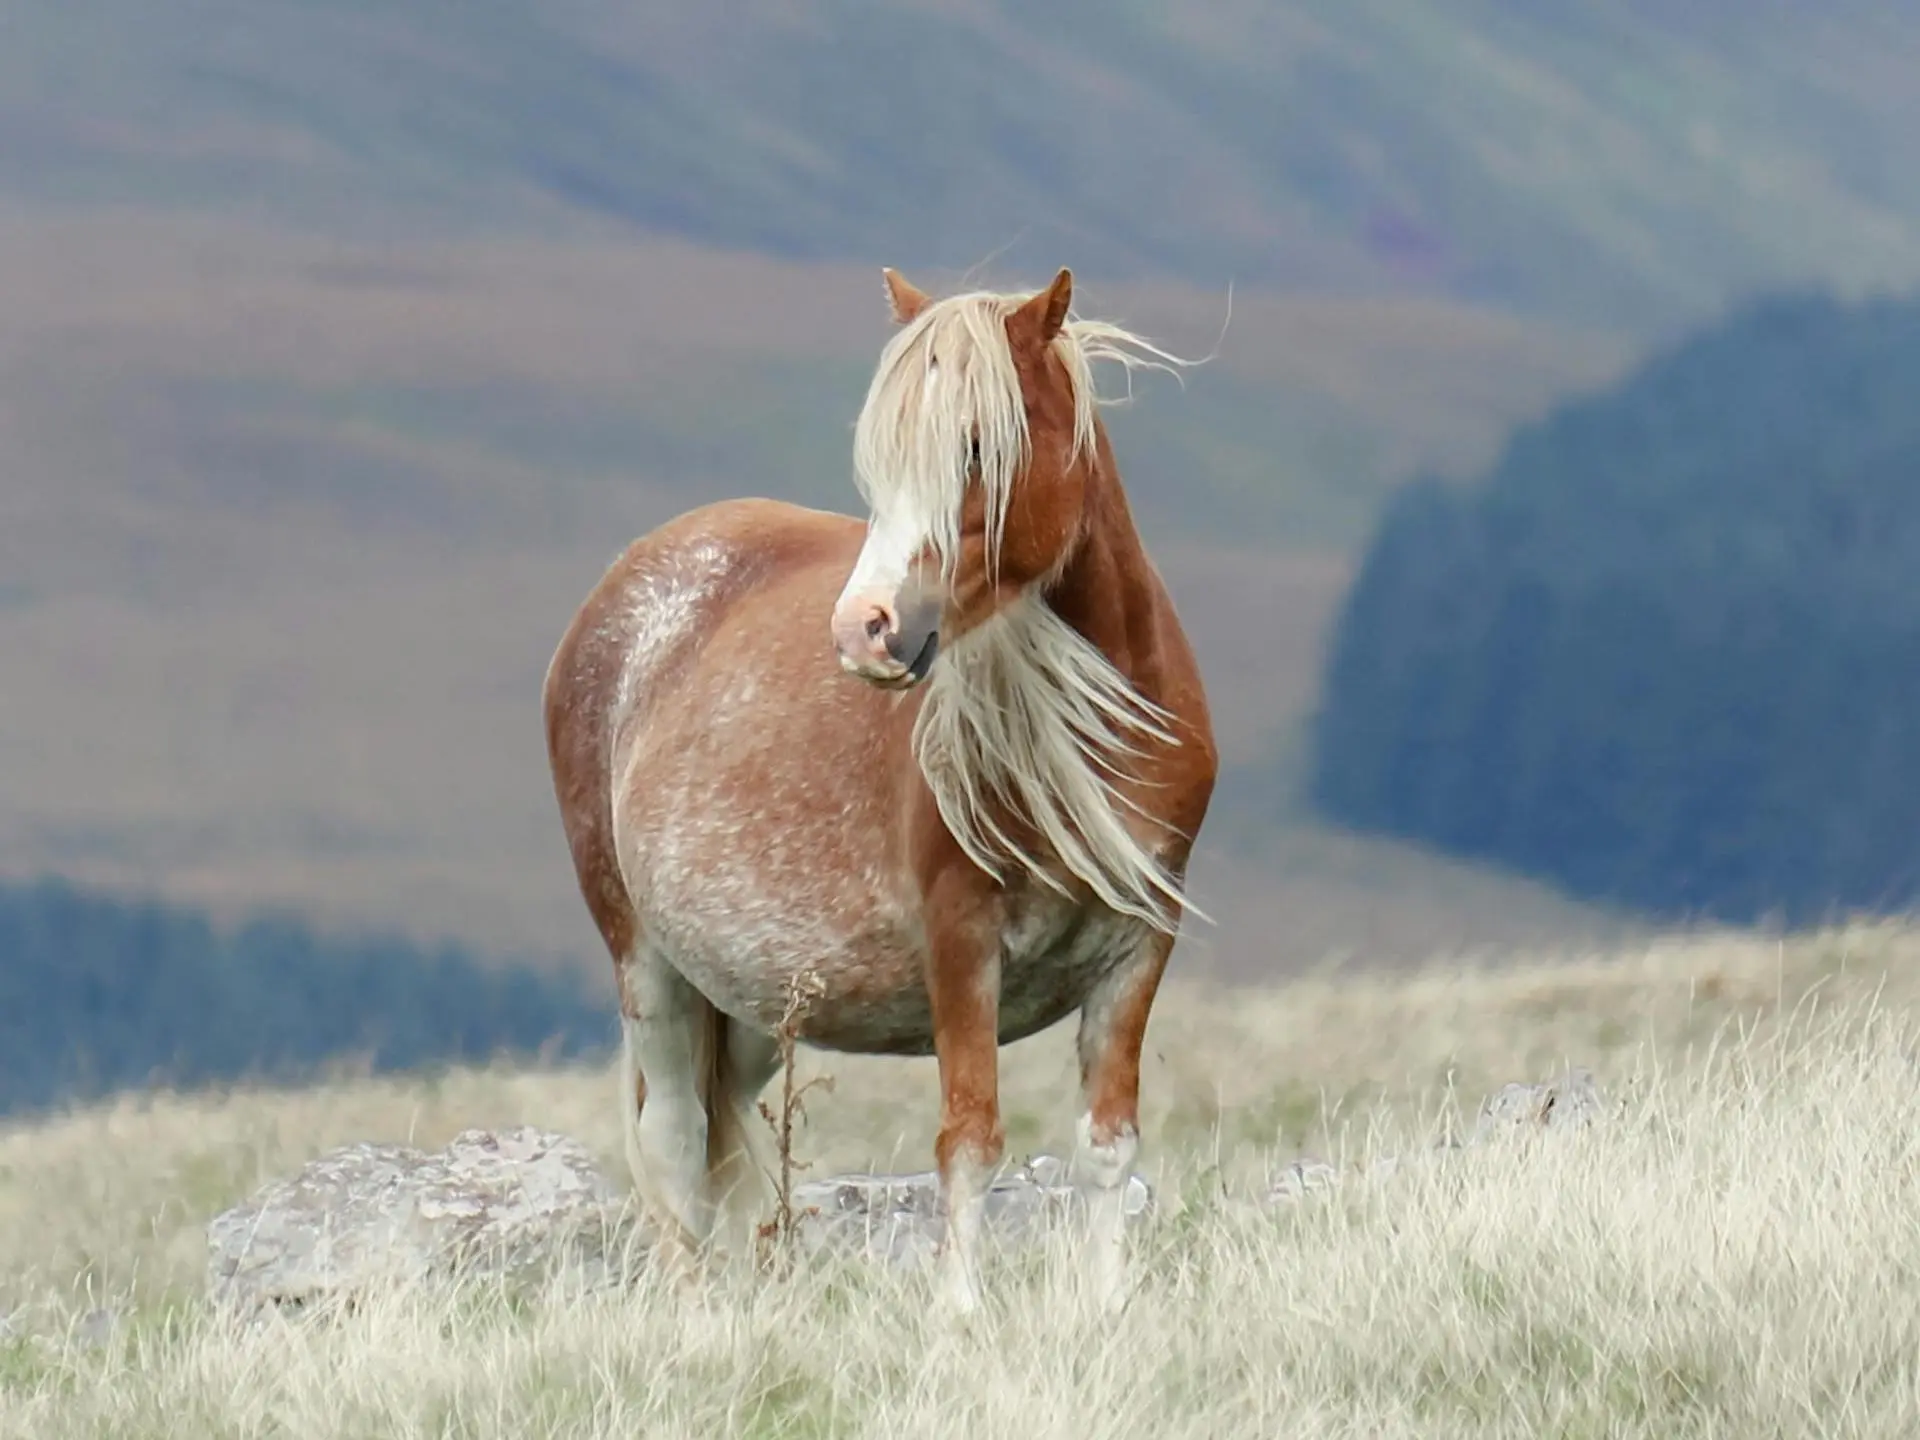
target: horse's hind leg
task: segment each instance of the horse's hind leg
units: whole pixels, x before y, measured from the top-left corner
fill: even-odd
[[[662,1242],[686,1255],[706,1244],[722,1216],[727,1220],[725,1242],[750,1242],[772,1171],[765,1127],[756,1107],[757,1097],[779,1063],[774,1040],[725,1016],[662,958],[641,946],[620,968],[623,1041],[622,1084],[627,1158],[638,1194],[662,1232]]]
[[[1172,935],[1153,933],[1144,938],[1135,954],[1104,977],[1083,1004],[1078,1040],[1080,1072],[1085,1108],[1078,1124],[1077,1169],[1089,1185],[1089,1258],[1096,1297],[1109,1310],[1124,1304],[1131,1286],[1127,1265],[1124,1206],[1125,1188],[1139,1151],[1138,1102],[1140,1060],[1149,1013],[1174,942]]]
[[[708,1116],[702,1093],[704,1027],[712,1023],[712,1008],[672,966],[642,943],[618,966],[621,992],[623,1125],[628,1163],[642,1204],[659,1229],[659,1243],[684,1258],[703,1245],[712,1227],[713,1205],[708,1183]]]

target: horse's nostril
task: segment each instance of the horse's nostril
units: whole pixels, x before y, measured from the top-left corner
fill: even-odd
[[[866,636],[871,640],[879,640],[888,628],[887,616],[882,612],[876,610],[869,617],[865,625]]]

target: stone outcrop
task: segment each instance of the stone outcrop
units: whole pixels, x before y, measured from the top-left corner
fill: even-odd
[[[350,1295],[368,1284],[443,1275],[536,1274],[566,1265],[590,1284],[617,1282],[644,1253],[644,1236],[631,1222],[627,1185],[603,1175],[584,1148],[563,1136],[525,1127],[500,1133],[468,1130],[437,1154],[397,1145],[352,1145],[329,1153],[213,1220],[208,1228],[210,1289],[229,1306],[295,1309]],[[795,1186],[792,1199],[796,1248],[803,1254],[842,1253],[910,1267],[932,1256],[940,1231],[937,1179],[930,1173],[897,1176],[847,1175]],[[1064,1161],[1042,1155],[996,1179],[986,1201],[986,1228],[994,1240],[1018,1243],[1077,1212]],[[1152,1204],[1148,1185],[1135,1176],[1126,1189],[1126,1213],[1138,1217]]]
[[[626,1194],[602,1174],[585,1148],[563,1136],[525,1127],[501,1132],[465,1131],[438,1154],[398,1145],[355,1144],[320,1156],[291,1179],[270,1184],[242,1205],[217,1216],[208,1227],[210,1289],[219,1301],[240,1306],[302,1307],[352,1293],[369,1283],[401,1281],[457,1272],[510,1274],[570,1262],[608,1273],[619,1255],[617,1237]]]
[[[633,1222],[626,1178],[610,1179],[577,1141],[524,1126],[500,1132],[468,1130],[437,1154],[399,1145],[357,1144],[329,1152],[214,1219],[208,1227],[210,1288],[218,1301],[240,1308],[298,1309],[353,1295],[369,1284],[444,1276],[536,1276],[567,1269],[591,1285],[620,1283],[645,1253],[644,1234]],[[890,1265],[919,1266],[932,1257],[940,1240],[941,1216],[936,1176],[930,1173],[893,1176],[853,1174],[799,1184],[792,1195],[793,1237],[799,1253],[851,1255]],[[1468,1133],[1425,1152],[1376,1160],[1364,1172],[1375,1179],[1411,1163],[1536,1132],[1585,1125],[1602,1111],[1601,1095],[1587,1071],[1576,1070],[1537,1085],[1508,1084],[1485,1099]],[[1082,1215],[1081,1195],[1059,1157],[1041,1155],[1000,1175],[986,1201],[986,1230],[993,1241],[1020,1245]],[[1271,1201],[1289,1201],[1339,1182],[1343,1172],[1322,1161],[1302,1157],[1282,1169],[1268,1194]],[[1152,1212],[1154,1197],[1145,1180],[1134,1176],[1126,1188],[1124,1211],[1135,1224]]]
[[[896,1264],[915,1265],[930,1259],[937,1245],[941,1227],[937,1175],[931,1172],[900,1176],[851,1175],[794,1186],[795,1237],[802,1250],[853,1253]],[[1070,1181],[1065,1160],[1042,1154],[994,1180],[985,1200],[985,1226],[989,1236],[1004,1243],[1017,1243],[1043,1232],[1048,1226],[1077,1218],[1079,1193]],[[1149,1185],[1137,1175],[1128,1179],[1123,1208],[1131,1223],[1150,1212],[1153,1197]]]

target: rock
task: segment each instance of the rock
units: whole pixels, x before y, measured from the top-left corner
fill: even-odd
[[[1465,1143],[1473,1144],[1541,1129],[1572,1128],[1589,1124],[1603,1109],[1600,1092],[1589,1070],[1577,1067],[1552,1080],[1535,1084],[1509,1083],[1484,1099],[1476,1122]]]
[[[1415,1161],[1426,1161],[1491,1142],[1516,1140],[1543,1130],[1571,1129],[1587,1125],[1605,1111],[1601,1092],[1590,1071],[1576,1067],[1555,1078],[1535,1084],[1515,1082],[1501,1087],[1483,1100],[1474,1124],[1463,1138],[1443,1140],[1429,1150],[1407,1155],[1388,1155],[1375,1159],[1363,1172],[1368,1178],[1385,1180]],[[1337,1185],[1343,1177],[1339,1168],[1312,1157],[1300,1157],[1288,1163],[1272,1178],[1267,1197],[1268,1203],[1290,1202]]]
[[[589,1283],[618,1283],[630,1272],[625,1266],[629,1188],[604,1176],[581,1146],[562,1136],[526,1127],[505,1132],[466,1131],[438,1155],[403,1146],[360,1144],[329,1152],[209,1224],[209,1286],[218,1301],[242,1311],[302,1308],[350,1296],[368,1283],[442,1275],[530,1274],[558,1261],[581,1267]],[[851,1254],[894,1264],[917,1264],[932,1254],[942,1230],[937,1180],[932,1172],[900,1176],[847,1175],[794,1187],[795,1240],[802,1252]],[[986,1201],[986,1228],[994,1239],[1018,1241],[1036,1237],[1048,1223],[1076,1212],[1076,1194],[1063,1160],[1042,1155],[993,1182]],[[1146,1213],[1153,1197],[1145,1181],[1132,1177],[1122,1202],[1130,1218]]]
[[[1290,1162],[1274,1177],[1269,1194],[1270,1201],[1295,1199],[1336,1184],[1341,1176],[1336,1166],[1310,1157],[1301,1157]]]
[[[120,1326],[119,1318],[113,1310],[97,1308],[90,1311],[78,1322],[77,1335],[81,1344],[90,1349],[103,1349],[110,1345],[118,1334]]]
[[[849,1175],[793,1187],[794,1237],[802,1250],[862,1255],[891,1264],[911,1266],[925,1263],[936,1250],[943,1224],[935,1172],[898,1176]],[[1005,1244],[1035,1239],[1050,1226],[1082,1215],[1080,1192],[1070,1181],[1067,1161],[1042,1154],[992,1181],[986,1196],[984,1224],[989,1239]],[[1152,1188],[1137,1175],[1128,1178],[1123,1197],[1123,1211],[1131,1222],[1151,1210]]]
[[[466,1130],[438,1154],[398,1145],[357,1144],[333,1151],[211,1221],[208,1228],[210,1289],[220,1303],[244,1310],[305,1307],[354,1294],[367,1284],[442,1275],[526,1275],[566,1266],[592,1284],[617,1284],[626,1277],[639,1233],[627,1224],[629,1187],[602,1174],[585,1148],[561,1135],[525,1127],[502,1132]],[[795,1239],[803,1252],[847,1254],[899,1265],[921,1265],[936,1252],[942,1229],[937,1177],[931,1172],[899,1176],[855,1174],[800,1184],[793,1197]],[[1577,1068],[1545,1083],[1507,1085],[1486,1098],[1465,1140],[1411,1156],[1380,1158],[1366,1172],[1381,1179],[1410,1162],[1534,1131],[1585,1125],[1604,1108],[1590,1072]],[[1083,1197],[1063,1159],[1043,1154],[993,1180],[986,1197],[988,1236],[1003,1243],[1032,1241],[1058,1223],[1084,1217]],[[1287,1164],[1272,1182],[1270,1202],[1292,1201],[1340,1183],[1339,1168],[1304,1156]],[[1152,1189],[1137,1175],[1124,1188],[1123,1211],[1134,1222],[1152,1211]],[[111,1337],[113,1316],[85,1327]]]
[[[247,1202],[216,1217],[208,1227],[210,1288],[219,1302],[240,1307],[299,1307],[350,1294],[365,1284],[449,1273],[515,1274],[559,1261],[580,1263],[604,1277],[613,1273],[616,1234],[627,1193],[603,1176],[584,1147],[566,1137],[526,1127],[497,1133],[469,1129],[436,1155],[399,1145],[354,1144],[316,1159],[292,1179],[268,1185]]]

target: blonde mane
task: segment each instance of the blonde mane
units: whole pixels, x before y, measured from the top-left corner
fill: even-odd
[[[1176,745],[1165,711],[1144,698],[1097,648],[1054,613],[1037,587],[940,654],[912,735],[915,754],[950,833],[974,862],[997,879],[1016,865],[1056,892],[1067,888],[995,820],[996,804],[1024,820],[1062,864],[1113,909],[1170,932],[1190,910],[1179,883],[1129,829],[1122,811],[1133,808],[1112,782],[1144,741]],[[1005,321],[1028,296],[975,291],[931,303],[884,347],[855,427],[854,478],[878,528],[924,540],[950,582],[959,554],[958,526],[976,434],[987,512],[989,574],[995,571],[1012,488],[1032,453],[1024,400]],[[1111,322],[1069,317],[1051,344],[1071,384],[1075,416],[1066,465],[1087,455],[1095,444],[1095,361],[1162,370],[1189,364]]]
[[[987,502],[989,574],[993,573],[1013,479],[1031,456],[1024,401],[1006,330],[1006,319],[1030,296],[975,291],[932,302],[884,347],[854,429],[854,482],[879,523],[927,538],[947,579],[958,559],[958,520],[969,477],[970,450],[977,429],[981,481]],[[1160,369],[1177,375],[1176,366],[1192,365],[1112,322],[1069,317],[1050,347],[1065,367],[1074,402],[1074,423],[1066,465],[1078,461],[1094,444],[1096,407],[1104,402],[1093,382],[1092,365],[1101,359],[1122,365],[1130,382],[1133,369]]]

